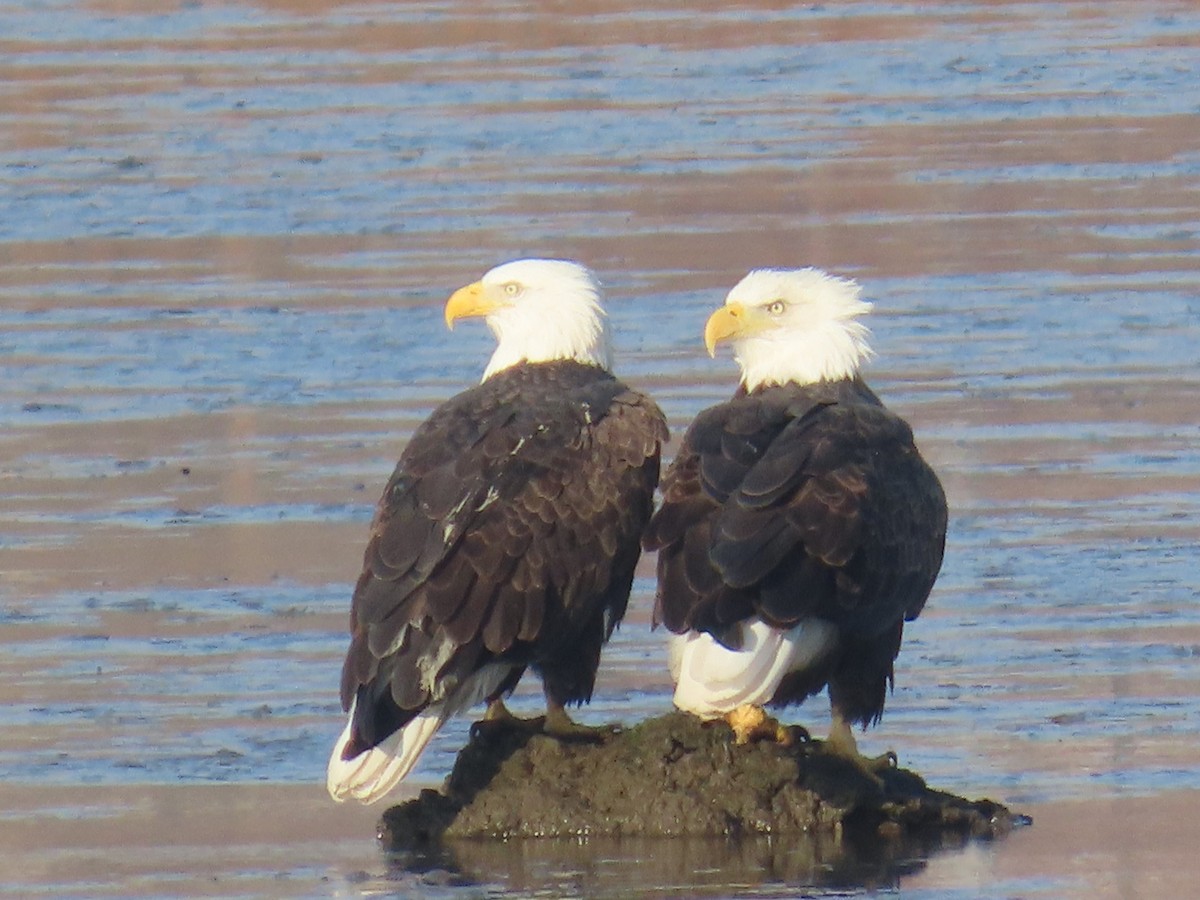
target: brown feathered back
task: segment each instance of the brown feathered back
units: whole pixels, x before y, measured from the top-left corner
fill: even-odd
[[[663,481],[663,505],[649,524],[643,545],[659,554],[655,620],[674,632],[703,631],[736,649],[742,623],[754,615],[782,629],[814,616],[836,624],[842,648],[856,648],[828,661],[828,670],[799,681],[784,681],[773,702],[797,702],[836,678],[855,688],[841,693],[848,718],[866,722],[879,716],[904,620],[918,616],[941,568],[947,522],[946,502],[939,480],[917,452],[909,425],[885,408],[860,379],[765,387],[702,412],[689,429]]]
[[[527,665],[543,678],[548,696],[562,704],[590,700],[602,645],[625,612],[642,532],[651,513],[666,425],[656,405],[600,368],[571,361],[516,365],[442,404],[412,436],[379,502],[351,608],[351,643],[343,671],[341,698],[346,709],[356,697],[354,736],[346,756],[374,746],[490,662],[510,663],[515,673],[504,685],[510,689]]]

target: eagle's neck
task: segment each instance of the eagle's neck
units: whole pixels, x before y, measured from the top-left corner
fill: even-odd
[[[571,308],[562,306],[548,306],[540,316],[511,317],[507,319],[489,317],[488,324],[497,340],[497,346],[483,374],[483,380],[520,363],[537,363],[568,360],[612,371],[612,349],[605,316],[597,302],[588,308],[586,315],[572,314]]]
[[[830,321],[825,327],[806,329],[799,334],[795,331],[768,332],[739,339],[735,346],[735,357],[742,373],[741,384],[749,391],[775,384],[811,384],[854,379],[872,354],[868,343],[869,331],[865,325],[853,320]]]

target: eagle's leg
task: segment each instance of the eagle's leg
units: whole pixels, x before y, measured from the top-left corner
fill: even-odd
[[[760,739],[769,739],[785,747],[793,743],[792,731],[768,714],[761,706],[746,704],[739,707],[726,714],[725,718],[735,735],[736,744],[741,745]]]
[[[850,722],[834,707],[830,731],[824,746],[825,750],[850,761],[875,781],[880,781],[880,773],[896,767],[898,762],[896,754],[890,750],[878,757],[865,757],[859,752]]]
[[[572,720],[563,705],[547,698],[547,712],[542,730],[546,734],[557,738],[569,740],[579,740],[601,742],[620,731],[622,727],[618,724],[611,724],[596,726],[589,726]]]

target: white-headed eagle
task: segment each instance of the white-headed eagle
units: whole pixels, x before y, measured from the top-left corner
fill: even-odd
[[[341,700],[350,717],[328,761],[327,786],[334,799],[378,800],[409,773],[425,747],[447,718],[485,700],[491,719],[504,716],[502,700],[529,667],[541,677],[547,706],[544,730],[564,734],[576,728],[563,708],[590,700],[603,645],[625,612],[644,528],[651,514],[666,426],[657,406],[612,376],[609,334],[598,282],[585,267],[569,261],[530,259],[503,264],[452,295],[444,309],[448,325],[462,317],[483,317],[498,343],[480,384],[446,401],[418,428],[407,445],[377,507],[351,609],[351,639],[342,674]]]
[[[658,551],[658,589],[654,619],[668,628],[675,705],[705,719],[727,717],[742,742],[763,731],[783,738],[788,734],[762,712],[763,705],[794,705],[828,686],[833,718],[828,747],[871,769],[876,763],[859,757],[851,724],[873,725],[881,716],[905,622],[920,614],[941,566],[947,523],[946,500],[938,478],[918,453],[909,424],[887,409],[863,381],[858,370],[871,353],[860,316],[869,310],[856,283],[815,270],[752,270],[728,295],[725,305],[710,316],[703,335],[711,355],[721,342],[731,342],[742,378],[732,399],[698,414],[663,479],[663,503],[648,527],[644,548]]]

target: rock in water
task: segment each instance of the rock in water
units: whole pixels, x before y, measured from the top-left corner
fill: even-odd
[[[379,837],[390,849],[414,849],[452,838],[731,836],[801,833],[899,839],[996,837],[1024,820],[990,800],[971,801],[928,788],[918,774],[902,769],[886,770],[877,781],[846,760],[823,751],[821,741],[799,739],[787,748],[767,741],[738,747],[724,722],[704,724],[686,714],[674,713],[639,724],[602,743],[570,742],[515,728],[480,729],[459,755],[442,791],[425,790],[419,797],[383,813]]]

